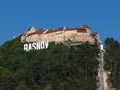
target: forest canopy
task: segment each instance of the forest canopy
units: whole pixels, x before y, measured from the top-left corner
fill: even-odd
[[[96,78],[98,75],[98,55],[99,51],[98,46],[97,44],[92,45],[88,43],[84,43],[79,46],[69,48],[69,47],[61,43],[57,44],[53,42],[49,43],[49,45],[48,49],[40,50],[32,50],[28,52],[24,51],[23,46],[25,44],[20,42],[19,38],[17,38],[11,41],[8,41],[1,46],[0,49],[0,90],[95,90],[99,87],[97,85],[98,79]]]
[[[105,41],[105,52],[104,57],[105,65],[104,66],[106,71],[110,73],[109,74],[108,82],[110,86],[110,87],[115,88],[116,87],[120,87],[120,43],[116,40],[112,38],[107,38]]]

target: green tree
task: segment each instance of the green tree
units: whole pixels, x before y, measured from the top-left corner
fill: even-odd
[[[107,38],[105,41],[105,54],[104,58],[105,64],[105,70],[111,72],[111,74],[109,76],[109,80],[111,83],[112,84],[111,87],[119,87],[120,83],[120,79],[119,81],[120,75],[120,46],[119,42],[115,40],[112,38]]]
[[[32,50],[28,52],[24,51],[23,48],[24,43],[20,43],[20,37],[17,38],[11,41],[8,41],[0,47],[0,90],[96,90],[97,86],[97,78],[96,80],[97,75],[98,63],[98,59],[97,61],[99,50],[97,44],[92,45],[88,43],[84,43],[79,46],[73,47],[70,48],[61,43],[57,43],[51,42],[49,44],[49,48],[47,49],[41,50],[35,51],[37,50]]]

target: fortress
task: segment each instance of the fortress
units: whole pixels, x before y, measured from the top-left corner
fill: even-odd
[[[43,41],[48,40],[49,42],[53,42],[52,41],[57,43],[62,42],[62,43],[67,42],[87,42],[87,41],[91,43],[94,43],[95,41],[100,42],[99,35],[99,33],[97,32],[91,32],[91,28],[87,25],[82,25],[84,26],[74,27],[76,28],[62,27],[49,29],[45,29],[43,28],[39,30],[36,30],[33,26],[29,28],[26,32],[21,35],[21,42],[32,42]]]

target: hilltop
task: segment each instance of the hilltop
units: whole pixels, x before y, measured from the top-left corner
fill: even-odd
[[[98,46],[96,45],[92,45],[88,43],[84,43],[79,46],[70,48],[61,43],[57,43],[51,42],[50,41],[48,49],[41,50],[35,51],[37,50],[32,50],[29,52],[24,51],[23,48],[24,43],[20,43],[20,36],[15,39],[7,42],[0,47],[0,90],[49,90],[79,90],[77,89],[84,90],[96,90],[97,87],[98,89],[97,83],[98,81],[96,77],[97,77],[98,69],[98,63],[97,59],[99,51]]]

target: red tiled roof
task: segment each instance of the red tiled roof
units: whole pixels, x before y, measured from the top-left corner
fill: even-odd
[[[86,23],[83,27],[86,28],[91,29]]]
[[[85,28],[91,29],[86,23],[85,25],[76,27],[74,28],[81,29],[87,29]]]
[[[86,29],[82,27],[77,28],[79,27],[75,28],[73,28],[65,27],[65,31],[73,30],[77,30],[81,32],[86,32]],[[50,29],[45,33],[50,33],[59,31],[64,30],[64,27],[59,27],[61,28],[56,28]]]
[[[78,29],[75,28],[66,28],[65,31],[76,30]]]
[[[63,30],[63,27],[58,28],[48,29],[49,30],[45,33],[49,33],[59,31]]]
[[[28,34],[28,36],[36,34],[42,34],[47,30],[41,30]]]
[[[29,34],[28,36],[35,34],[43,34],[45,32],[45,33],[49,33],[55,32],[63,30],[66,31],[73,30],[77,30],[79,32],[86,32],[86,28],[87,28],[91,29],[87,26],[89,25],[83,25],[85,26],[74,27],[76,28],[63,27],[56,28],[48,29],[48,31],[46,32],[45,31],[47,30],[44,29],[43,28],[38,31],[34,32]],[[94,35],[96,33],[91,33],[91,35]]]
[[[91,33],[91,36],[94,36],[98,34],[98,32],[95,32]]]
[[[87,32],[86,29],[77,29],[77,32],[81,32],[86,33]]]
[[[40,30],[36,32],[40,33],[38,34],[42,34],[47,30]]]

